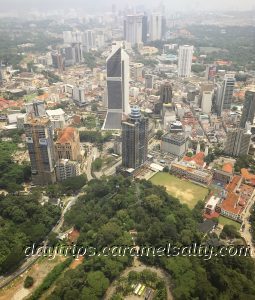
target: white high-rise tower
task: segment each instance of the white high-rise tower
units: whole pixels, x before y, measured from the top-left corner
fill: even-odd
[[[122,46],[114,46],[112,52],[106,61],[107,67],[107,100],[106,98],[107,106],[107,114],[102,129],[109,130],[121,130],[121,123],[123,115],[127,115],[130,113],[129,98],[129,57],[125,50],[124,50]]]
[[[132,46],[138,44],[142,43],[142,35],[143,19],[143,15],[127,15],[125,20],[124,23],[124,34],[125,40],[131,44]]]
[[[193,55],[193,50],[194,52],[193,46],[188,45],[184,45],[179,47],[178,64],[178,76],[181,77],[190,77],[191,72],[191,68]]]
[[[150,40],[152,41],[161,40],[162,36],[162,15],[157,13],[153,13],[150,18],[149,29]]]

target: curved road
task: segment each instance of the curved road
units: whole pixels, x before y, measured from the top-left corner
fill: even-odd
[[[142,271],[147,269],[156,273],[158,277],[162,279],[165,283],[167,292],[167,300],[172,300],[174,299],[172,295],[171,290],[170,278],[168,274],[162,269],[154,267],[150,267],[145,265],[140,262],[135,257],[134,265],[125,269],[120,275],[119,277],[126,277],[130,271],[142,272]],[[114,294],[116,289],[116,285],[115,284],[117,280],[116,280],[112,282],[112,283],[106,292],[106,293],[103,299],[106,300],[110,300],[111,298]]]
[[[15,271],[11,274],[6,276],[1,276],[0,279],[0,289],[4,287],[14,280],[16,278],[26,271],[29,268],[33,265],[40,256],[35,255],[30,257],[26,258],[22,265]],[[74,197],[70,197],[70,200],[67,205],[62,212],[61,216],[59,220],[55,226],[53,227],[51,231],[58,233],[60,229],[63,224],[64,220],[64,216],[67,211],[74,205],[78,198],[78,197],[82,195],[84,193],[80,192],[77,196]],[[47,244],[47,240],[43,242],[43,246]]]

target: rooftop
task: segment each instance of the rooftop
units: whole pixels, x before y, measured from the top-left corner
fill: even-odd
[[[61,131],[60,131],[57,141],[57,143],[64,144],[70,142],[74,140],[74,136],[76,129],[71,127],[68,127],[66,128]]]

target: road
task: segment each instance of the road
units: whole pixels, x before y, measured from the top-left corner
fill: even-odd
[[[0,279],[0,288],[2,288],[9,284],[12,281],[23,273],[34,264],[39,257],[40,256],[30,256],[32,257],[28,257],[18,269],[10,275],[6,276],[2,276]],[[64,220],[64,216],[69,209],[74,205],[79,197],[79,196],[83,195],[83,191],[76,196],[74,196],[70,197],[70,200],[62,212],[61,216],[59,220],[56,225],[52,228],[52,232],[58,233],[63,224]],[[41,244],[45,245],[47,244],[47,240],[46,240]]]
[[[75,204],[78,198],[84,194],[85,193],[81,192],[79,194],[75,196],[72,196],[68,199],[70,199],[67,204],[63,211],[62,212],[61,217],[58,222],[52,230],[52,232],[59,233],[60,229],[62,226],[64,222],[64,215],[65,215],[67,211],[69,211],[71,207]]]
[[[96,147],[92,147],[91,151],[87,158],[86,162],[86,166],[85,171],[88,181],[92,180],[93,178],[91,174],[92,162],[99,156],[99,152],[97,148]]]
[[[98,172],[94,172],[94,173],[97,179],[98,178],[99,178],[103,176],[103,175],[108,176],[114,175],[116,172],[116,167],[120,166],[122,162],[122,159],[120,158],[118,158],[115,164],[105,170],[102,170]]]
[[[170,280],[169,276],[163,269],[154,267],[149,267],[145,265],[140,262],[136,259],[134,262],[134,265],[130,267],[125,269],[121,274],[120,277],[126,277],[129,273],[131,271],[141,272],[145,270],[149,270],[155,272],[159,278],[160,278],[165,282],[167,293],[167,300],[173,300],[173,297],[171,291],[171,287]],[[112,282],[105,295],[103,299],[104,300],[110,300],[114,294],[116,290],[117,285],[116,284],[116,283],[118,279],[113,282]]]

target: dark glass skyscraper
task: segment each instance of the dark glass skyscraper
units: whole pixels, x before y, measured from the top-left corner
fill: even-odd
[[[107,113],[105,121],[103,125],[103,129],[110,130],[121,130],[121,123],[123,115],[127,115],[130,111],[129,102],[129,58],[125,50],[120,46],[117,45],[113,47],[113,51],[107,59]]]
[[[255,111],[255,90],[252,91],[246,91],[245,95],[245,99],[241,118],[240,125],[241,128],[245,128],[246,122],[250,122],[252,125],[253,123]]]
[[[169,82],[165,82],[165,83],[161,85],[160,92],[160,99],[162,103],[167,104],[172,102],[172,87],[170,83]]]
[[[128,120],[122,122],[122,163],[123,167],[136,169],[145,163],[147,159],[148,143],[148,119],[142,116],[139,107],[136,106],[131,109],[131,113],[129,116]]]

